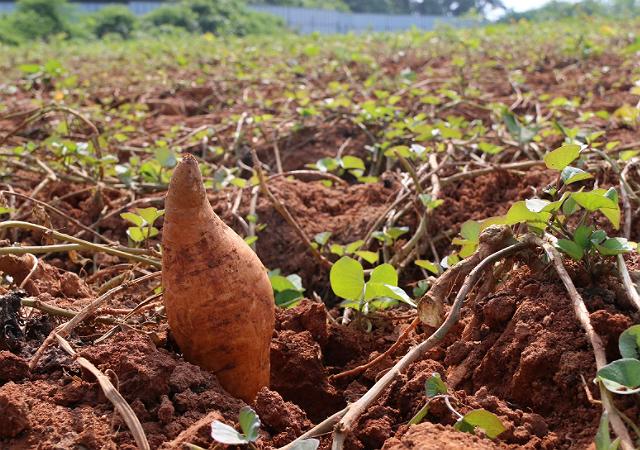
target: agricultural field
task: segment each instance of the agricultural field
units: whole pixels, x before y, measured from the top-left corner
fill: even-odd
[[[0,213],[0,449],[254,448],[323,449],[633,449],[640,443],[640,298],[634,284],[640,279],[640,263],[635,242],[640,240],[640,28],[638,23],[582,19],[544,24],[493,25],[474,29],[363,35],[221,38],[208,34],[187,37],[83,42],[65,41],[0,48]],[[232,288],[267,306],[259,308],[215,304]],[[222,221],[233,229],[268,268],[268,279],[242,241],[215,240]],[[234,342],[227,354],[200,356],[222,342]],[[259,326],[267,347],[242,333]],[[275,301],[275,330],[268,322]]]

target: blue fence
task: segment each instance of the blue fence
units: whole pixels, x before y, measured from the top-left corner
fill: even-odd
[[[318,32],[323,33],[340,33],[374,31],[396,31],[409,29],[413,27],[430,31],[440,24],[456,27],[467,27],[475,25],[473,21],[441,16],[401,15],[346,13],[328,10],[292,7],[260,6],[251,6],[253,10],[269,13],[283,18],[289,27],[302,33]]]
[[[254,10],[267,13],[282,17],[290,28],[301,33],[308,33],[317,32],[326,34],[371,31],[395,31],[404,30],[414,27],[430,31],[440,24],[455,27],[469,27],[475,25],[474,21],[441,16],[399,15],[348,13],[328,10],[257,5],[249,7]],[[126,4],[136,15],[143,15],[161,6],[164,2],[156,1],[130,1]],[[87,3],[79,2],[72,3],[82,12],[93,12],[113,3],[107,1]],[[13,2],[0,2],[0,13],[7,13],[13,11],[15,7]]]

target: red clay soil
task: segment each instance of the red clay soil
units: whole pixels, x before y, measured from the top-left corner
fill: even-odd
[[[594,355],[573,313],[568,296],[553,272],[539,262],[539,255],[524,255],[511,270],[498,276],[498,282],[476,288],[463,310],[462,320],[438,346],[404,372],[360,418],[346,444],[348,450],[419,448],[527,448],[531,449],[586,448],[592,443],[601,409],[588,401],[581,375],[597,398],[590,381],[595,373]],[[418,329],[394,355],[356,378],[333,382],[329,376],[364,363],[390,346],[413,317],[407,310],[372,314],[373,331],[368,334],[357,320],[348,326],[338,325],[323,304],[306,300],[295,309],[279,310],[271,347],[271,387],[260,392],[254,406],[262,420],[261,448],[278,448],[362,395],[410,346],[426,338],[432,330]],[[13,347],[0,348],[0,391],[0,448],[135,448],[132,436],[93,378],[53,345],[32,373],[25,363],[53,327],[64,320],[35,312],[25,318],[15,312],[6,315],[22,333],[12,337]],[[72,345],[108,375],[137,414],[153,448],[184,448],[184,442],[212,448],[209,430],[212,419],[234,424],[243,402],[228,395],[212,375],[182,360],[160,313],[157,308],[140,317],[136,324],[142,331],[122,331],[101,344],[90,344],[110,328],[92,321],[77,329]],[[325,188],[320,183],[276,178],[269,184],[275,195],[288,205],[307,234],[332,231],[337,242],[346,243],[361,238],[395,196],[395,182]],[[521,176],[498,172],[444,188],[445,204],[434,214],[434,233],[471,219],[503,214],[508,203],[530,196],[529,186],[543,187],[550,179],[548,172],[532,170]],[[638,322],[615,275],[597,267],[592,277],[572,266],[568,268],[586,301],[594,326],[605,342],[610,360],[618,358],[616,339],[627,326]],[[308,293],[326,286],[326,273],[319,270],[291,227],[261,197],[256,212],[267,227],[259,236],[257,251],[267,266],[303,275]],[[508,429],[495,442],[453,430],[454,417],[441,401],[434,401],[423,424],[409,427],[405,425],[425,403],[424,381],[437,371],[450,387],[455,406],[462,412],[482,407],[498,415]],[[75,274],[42,261],[26,288],[27,294],[54,306],[78,310],[95,296],[94,290]],[[1,257],[0,269],[20,282],[33,266],[29,257]],[[154,286],[147,286],[112,299],[111,308],[134,308]],[[70,205],[80,220],[91,220],[85,215],[91,196],[77,196]],[[226,197],[220,194],[212,199],[217,211],[228,223],[233,223]],[[628,416],[637,418],[640,409],[632,398],[617,404]],[[114,237],[124,235],[124,226],[116,220],[109,230]],[[60,267],[77,270],[75,263],[52,259]],[[25,241],[39,242],[41,235],[22,233]],[[10,295],[4,295],[1,310],[7,313]],[[321,449],[330,448],[329,436],[321,437]],[[628,267],[638,269],[637,255],[632,255]],[[92,279],[99,283],[112,275]]]
[[[347,443],[347,449],[402,448],[529,448],[534,449],[587,448],[592,440],[601,410],[588,402],[580,376],[592,380],[595,371],[592,351],[573,313],[570,302],[560,282],[551,274],[530,268],[522,261],[491,294],[471,298],[463,312],[463,320],[440,345],[410,367],[361,417]],[[332,324],[323,304],[306,301],[292,310],[278,311],[277,326],[272,342],[272,367],[271,390],[263,389],[254,405],[263,422],[260,444],[263,448],[282,446],[320,420],[338,410],[364,393],[391,361],[384,362],[356,379],[333,385],[328,375],[361,363],[391,345],[397,323],[392,316],[378,316],[373,334],[361,331],[355,323],[349,327]],[[82,341],[96,337],[107,328],[98,325],[73,343],[85,357],[107,373],[137,414],[153,448],[181,448],[185,441],[209,448],[212,444],[207,432],[213,419],[234,423],[243,402],[227,395],[212,375],[184,361],[175,353],[170,339],[157,338],[157,344],[143,334],[132,331],[118,333],[105,343],[82,347]],[[135,448],[131,435],[91,375],[78,368],[62,351],[52,346],[34,372],[30,373],[24,359],[41,338],[25,344],[23,355],[0,351],[0,410],[3,420],[0,432],[2,448]],[[442,402],[434,401],[424,424],[407,428],[406,423],[424,403],[424,381],[437,371],[451,387],[455,406],[462,412],[482,407],[498,415],[508,429],[494,442],[452,430],[454,419]],[[632,323],[614,289],[615,280],[605,275],[602,281],[582,290],[596,328],[607,344],[615,342],[619,333]],[[618,405],[633,417],[637,417],[637,406],[631,402]],[[423,330],[409,341],[419,341],[427,336]],[[615,346],[609,345],[611,359],[617,357]],[[322,448],[329,448],[329,438],[323,437]],[[44,264],[44,273],[56,270]],[[75,300],[76,307],[86,300]]]

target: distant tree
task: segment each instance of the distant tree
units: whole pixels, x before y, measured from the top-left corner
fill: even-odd
[[[482,13],[488,8],[505,8],[501,0],[344,0],[349,6],[352,11],[357,12],[391,13],[412,14],[447,15],[462,15],[474,10]]]
[[[637,15],[640,13],[640,2],[636,0],[614,0],[610,1],[586,0],[574,3],[566,1],[553,0],[542,7],[519,13],[510,12],[501,20],[506,22],[516,20],[525,19],[533,21],[545,21],[586,15],[595,16],[626,17]]]

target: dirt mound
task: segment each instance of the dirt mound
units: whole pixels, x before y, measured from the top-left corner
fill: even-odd
[[[489,440],[481,438],[477,436],[459,432],[449,427],[427,422],[417,425],[411,426],[407,432],[401,436],[389,439],[384,443],[383,450],[458,450],[462,449],[475,450],[494,450],[506,448]]]

